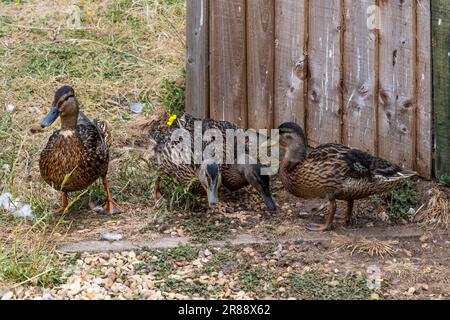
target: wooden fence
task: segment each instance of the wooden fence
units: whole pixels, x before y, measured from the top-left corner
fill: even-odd
[[[431,177],[433,166],[432,97],[431,2],[436,0],[188,0],[187,40],[188,44],[187,69],[187,111],[198,116],[232,121],[249,128],[273,128],[286,121],[294,121],[304,126],[310,146],[331,142],[341,143],[370,152],[417,171],[424,177]]]

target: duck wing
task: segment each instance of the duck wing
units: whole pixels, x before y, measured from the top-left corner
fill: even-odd
[[[349,167],[348,175],[354,178],[380,178],[388,180],[395,180],[410,177],[415,175],[418,173],[407,170],[382,158],[374,156],[370,154],[357,149],[349,149],[341,155],[341,159],[345,160]]]
[[[91,120],[81,111],[77,122],[77,132],[79,137],[83,144],[90,154],[95,154],[102,158],[108,158],[109,154],[110,135],[107,124],[105,122],[96,120]]]

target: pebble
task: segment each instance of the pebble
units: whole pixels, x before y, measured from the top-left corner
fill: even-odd
[[[301,218],[305,218],[309,216],[310,214],[307,212],[302,212],[298,213],[298,216]]]
[[[425,291],[429,291],[429,286],[426,284],[422,284],[421,283],[420,288]]]

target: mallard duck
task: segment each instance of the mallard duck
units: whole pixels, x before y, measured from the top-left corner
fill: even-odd
[[[220,164],[220,170],[222,178],[222,183],[225,188],[232,192],[237,191],[249,185],[253,186],[260,194],[269,210],[275,211],[277,208],[271,194],[269,176],[261,174],[262,166],[258,161],[250,157],[248,143],[249,139],[246,139],[245,155],[237,155],[237,140],[234,141],[234,160],[240,160],[235,164]],[[208,130],[214,129],[219,131],[222,135],[224,144],[223,155],[224,160],[227,154],[226,147],[227,130],[237,131],[238,130],[243,130],[233,123],[226,121],[219,121],[211,119],[200,119],[185,113],[178,121],[180,127],[188,131],[194,138],[195,122],[201,123],[202,131],[202,135]],[[203,148],[207,145],[204,141]]]
[[[49,139],[47,145],[41,152],[39,164],[41,175],[45,181],[55,189],[62,192],[61,206],[55,213],[65,213],[68,206],[68,192],[80,191],[87,188],[101,176],[107,195],[107,201],[102,208],[110,213],[122,213],[122,209],[111,196],[107,175],[109,160],[109,136],[106,124],[97,120],[92,121],[79,111],[79,105],[73,88],[69,86],[63,86],[56,91],[51,109],[47,116],[41,123],[41,127],[45,128],[53,124],[57,118],[61,117],[61,129],[54,132]]]
[[[209,206],[212,207],[216,205],[218,201],[218,191],[221,185],[222,179],[220,168],[214,161],[209,160],[203,161],[201,165],[196,165],[193,160],[193,149],[183,150],[188,152],[183,154],[181,147],[183,141],[177,141],[172,139],[172,134],[178,129],[167,125],[168,115],[164,114],[151,125],[149,131],[149,135],[150,141],[153,146],[158,166],[164,174],[175,179],[183,185],[191,188],[193,192],[202,192],[202,190],[191,184],[194,179],[198,179],[202,188],[206,192]],[[155,186],[155,200],[161,197],[160,184],[159,177]]]
[[[326,198],[328,202],[328,216],[325,224],[307,224],[307,229],[313,231],[325,231],[331,229],[336,212],[336,200],[347,200],[347,212],[336,217],[349,223],[352,213],[354,200],[365,198],[371,195],[387,192],[399,186],[403,180],[416,175],[416,173],[402,168],[388,161],[356,149],[349,148],[339,144],[328,144],[319,146],[308,153],[305,135],[303,129],[295,123],[284,123],[279,128],[279,141],[273,141],[272,146],[278,144],[285,152],[280,164],[280,178],[285,189],[290,193],[301,198]]]

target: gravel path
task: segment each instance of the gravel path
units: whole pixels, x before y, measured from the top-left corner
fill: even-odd
[[[40,288],[30,283],[9,290],[0,284],[0,296],[2,300],[19,299],[170,299],[333,299],[450,299],[450,273],[448,252],[450,243],[447,238],[422,238],[422,240],[405,239],[396,245],[392,254],[382,258],[365,254],[353,254],[348,250],[336,248],[333,244],[318,242],[289,244],[280,243],[237,246],[179,245],[165,250],[65,254],[59,258],[62,274],[59,280],[62,284],[56,284],[50,288]],[[370,289],[367,282],[373,280],[369,270],[374,266],[380,269],[379,282],[382,288]]]

